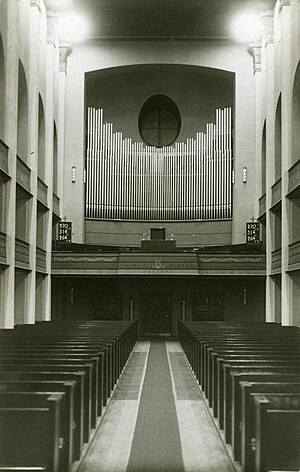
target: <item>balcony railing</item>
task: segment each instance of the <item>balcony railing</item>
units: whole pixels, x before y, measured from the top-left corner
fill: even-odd
[[[281,177],[271,188],[272,192],[271,205],[273,207],[279,203],[280,203],[282,196],[281,194],[282,190],[282,184]]]
[[[46,184],[38,177],[37,182],[37,197],[40,202],[45,206],[48,207],[48,188]]]
[[[16,266],[21,268],[25,268],[28,269],[29,267],[29,252],[30,244],[22,240],[16,238],[15,243],[15,258]]]
[[[275,274],[280,272],[281,270],[281,263],[282,255],[281,248],[273,251],[272,252],[272,262],[271,269]]]
[[[29,167],[23,161],[18,155],[17,157],[17,161],[16,178],[17,182],[26,190],[30,193],[31,193],[31,184],[30,180],[31,175],[31,171]]]
[[[289,245],[289,253],[288,266],[289,270],[299,270],[300,268],[300,240],[295,242],[294,242]]]
[[[4,265],[7,261],[6,246],[6,234],[0,231],[0,263],[4,263]]]
[[[59,218],[60,214],[60,201],[59,197],[55,194],[53,192],[53,213],[55,213]]]
[[[36,269],[41,271],[44,272],[46,271],[46,252],[44,249],[37,247],[36,248]]]
[[[4,172],[6,174],[8,174],[9,171],[8,166],[8,151],[9,149],[7,145],[0,139],[0,170]]]
[[[298,159],[298,161],[289,169],[288,174],[288,180],[289,178],[288,185],[288,192],[289,194],[293,192],[295,190],[300,187],[300,159]]]
[[[259,200],[259,217],[263,216],[266,212],[266,194],[265,194],[261,196]]]

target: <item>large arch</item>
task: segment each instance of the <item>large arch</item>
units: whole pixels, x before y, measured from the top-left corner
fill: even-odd
[[[4,139],[5,125],[5,108],[6,96],[5,69],[6,71],[5,65],[5,61],[4,48],[2,38],[0,33],[0,139]]]
[[[28,108],[28,93],[27,82],[24,68],[22,63],[19,59],[18,82],[18,101],[17,124],[17,152],[18,156],[22,158],[26,163],[28,158],[28,121],[29,117]]]
[[[261,193],[263,196],[266,192],[266,119],[264,122],[262,135],[262,139],[261,158]]]
[[[280,95],[277,102],[275,120],[275,153],[274,172],[275,182],[281,178],[282,151],[282,112],[281,97],[281,93]]]
[[[54,120],[53,133],[53,193],[57,195],[58,189],[58,145],[57,130],[56,123]]]
[[[296,71],[293,86],[292,109],[292,163],[295,163],[299,159],[300,151],[300,60],[299,62]]]
[[[40,94],[39,93],[38,106],[38,177],[42,179],[43,181],[45,178],[45,116],[43,102]]]

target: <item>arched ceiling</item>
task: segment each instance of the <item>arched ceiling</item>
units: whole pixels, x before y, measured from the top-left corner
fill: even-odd
[[[232,34],[230,30],[231,21],[235,14],[249,9],[263,12],[273,9],[275,0],[44,0],[48,10],[63,13],[75,12],[86,18],[89,24],[90,30],[89,37],[96,39],[177,39],[231,39]]]

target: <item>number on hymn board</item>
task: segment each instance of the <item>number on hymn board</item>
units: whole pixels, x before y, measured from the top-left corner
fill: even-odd
[[[249,243],[258,243],[259,241],[259,223],[257,222],[250,222],[246,223],[246,242]]]
[[[71,243],[72,237],[72,223],[70,222],[59,222],[58,225],[58,241],[62,241],[67,243]]]

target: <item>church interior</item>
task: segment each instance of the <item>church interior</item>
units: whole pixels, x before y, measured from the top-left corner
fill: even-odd
[[[93,472],[297,472],[300,468],[300,333],[300,0],[0,0],[0,425],[0,471]]]

